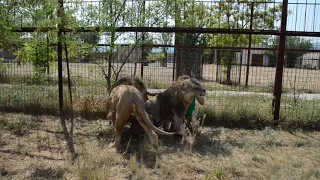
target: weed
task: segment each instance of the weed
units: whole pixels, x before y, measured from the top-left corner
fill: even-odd
[[[217,179],[222,180],[224,176],[224,173],[222,168],[220,167],[217,168],[212,172],[207,173],[205,177],[205,180],[210,180]]]
[[[90,179],[91,180],[95,179],[94,180],[98,179],[102,179],[101,175],[97,169],[91,168],[88,164],[84,162],[80,162],[80,161],[79,159],[77,166],[77,170],[78,176],[80,180],[86,180]]]
[[[7,127],[9,123],[8,120],[2,117],[0,117],[0,128],[4,128]]]
[[[308,142],[304,141],[298,141],[296,142],[295,142],[294,146],[300,148],[298,147],[302,147],[308,144]]]
[[[267,146],[271,146],[276,145],[276,142],[278,138],[277,132],[272,128],[270,127],[264,127],[266,128],[262,131],[263,137],[263,141],[261,142]]]
[[[137,158],[136,160],[136,155],[132,155],[131,157],[130,155],[129,164],[129,169],[132,174],[135,174],[137,171],[138,167]]]
[[[10,123],[7,127],[7,129],[13,133],[14,134],[18,136],[22,136],[27,133],[26,123],[24,122],[19,122],[17,123]]]

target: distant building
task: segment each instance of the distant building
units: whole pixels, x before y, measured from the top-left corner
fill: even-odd
[[[269,59],[267,55],[267,50],[261,50],[251,49],[250,52],[250,56],[249,65],[254,66],[268,66],[269,64]],[[242,52],[236,52],[236,54],[237,64],[242,65],[247,65],[248,55],[248,49],[243,49]],[[269,46],[267,45],[261,45],[255,44],[257,45],[251,45],[251,48],[269,48]]]
[[[302,57],[302,66],[303,68],[314,69],[319,69],[320,67],[320,52],[308,52],[310,53],[305,53]]]

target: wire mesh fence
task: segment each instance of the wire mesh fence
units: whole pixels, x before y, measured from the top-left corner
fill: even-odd
[[[319,17],[317,10],[320,6],[315,0],[302,3],[288,1],[287,30],[283,35],[279,32],[283,2],[279,1],[164,1],[153,1],[64,1],[66,21],[63,31],[63,59],[69,61],[72,90],[74,98],[74,110],[83,116],[105,118],[104,102],[107,96],[108,80],[112,83],[117,79],[124,76],[137,76],[143,79],[150,90],[168,88],[179,75],[187,74],[200,80],[208,90],[207,106],[203,108],[207,114],[209,109],[217,119],[232,118],[240,121],[244,118],[265,121],[273,119],[273,109],[272,105],[274,88],[276,75],[279,47],[279,36],[286,36],[284,56],[284,70],[282,78],[281,118],[286,119],[319,122],[320,112],[320,70]],[[12,4],[8,1],[0,1],[4,7],[11,5],[5,13],[10,15],[6,22],[15,32],[10,37],[15,40],[14,46],[0,49],[0,56],[3,60],[0,70],[1,94],[1,110],[55,114],[59,111],[58,92],[57,44],[59,40],[56,27],[59,22],[55,13],[58,8],[57,2],[38,1],[28,4]],[[64,92],[67,93],[67,64],[63,61],[63,74]],[[67,94],[65,94],[66,109],[70,108]],[[43,7],[49,8],[45,12],[41,11]]]

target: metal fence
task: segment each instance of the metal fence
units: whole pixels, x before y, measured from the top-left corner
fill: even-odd
[[[71,81],[74,99],[74,107],[84,114],[88,111],[104,112],[103,106],[107,91],[106,86],[109,72],[111,82],[122,76],[137,76],[142,78],[150,89],[166,89],[180,75],[187,74],[200,80],[209,91],[209,100],[210,108],[215,111],[233,108],[240,110],[245,107],[261,111],[277,120],[282,116],[292,114],[299,119],[319,120],[320,93],[320,17],[317,12],[320,6],[317,1],[255,1],[160,1],[135,1],[110,1],[112,6],[106,7],[107,1],[62,1],[46,4],[39,2],[33,5],[23,5],[18,3],[7,13],[12,15],[8,23],[17,38],[30,44],[20,43],[9,50],[1,48],[0,57],[4,59],[2,66],[6,68],[1,72],[2,100],[1,109],[6,110],[22,109],[27,110],[37,107],[44,113],[51,113],[52,109],[57,110],[59,102],[57,99],[59,91],[60,103],[65,101],[68,107],[66,58],[69,62]],[[37,21],[28,11],[33,8],[37,9],[47,5],[58,12],[47,12],[47,17]],[[37,65],[40,59],[51,62],[46,65]],[[23,47],[30,47],[33,51],[22,51]],[[54,18],[66,18],[60,22]],[[36,42],[26,41],[37,38]],[[10,1],[0,1],[4,5]],[[65,15],[60,12],[63,7]],[[108,13],[114,15],[107,18]],[[113,41],[112,36],[118,39]]]

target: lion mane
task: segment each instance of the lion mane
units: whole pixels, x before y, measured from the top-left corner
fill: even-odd
[[[185,75],[179,77],[177,81],[169,88],[163,92],[159,93],[155,100],[150,100],[146,101],[145,106],[147,112],[151,118],[154,125],[158,127],[162,126],[165,131],[179,132],[183,134],[185,133],[184,130],[183,125],[187,109],[192,102],[194,98],[198,95],[205,96],[206,90],[195,78],[191,78]]]

